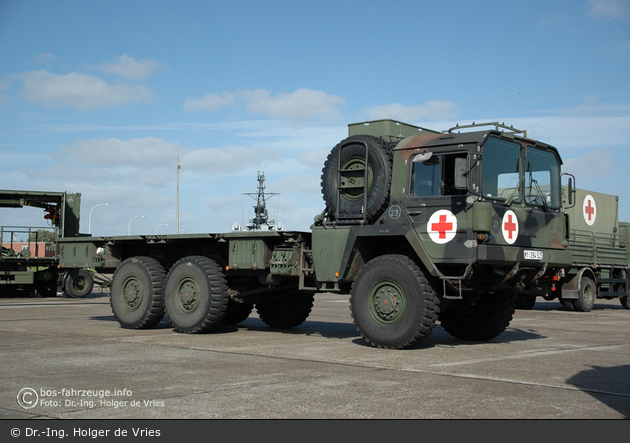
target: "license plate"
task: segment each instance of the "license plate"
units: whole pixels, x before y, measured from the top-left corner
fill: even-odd
[[[530,260],[542,260],[543,258],[543,251],[525,250],[524,253],[524,258]]]

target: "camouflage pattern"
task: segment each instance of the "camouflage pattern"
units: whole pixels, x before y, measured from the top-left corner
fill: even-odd
[[[390,121],[381,121],[383,140],[396,139],[395,132],[401,126],[414,134],[390,143],[393,154],[392,181],[389,205],[377,221],[370,225],[341,226],[324,217],[313,226],[313,257],[318,281],[352,282],[362,265],[377,256],[386,253],[403,253],[411,256],[422,264],[427,275],[432,277],[445,297],[461,297],[468,292],[491,292],[504,289],[541,296],[550,290],[549,282],[565,267],[571,266],[572,256],[568,250],[566,224],[560,199],[560,157],[555,147],[516,135],[514,131],[486,130],[460,133],[431,131],[402,124],[395,125]],[[448,178],[441,177],[441,190],[431,195],[412,195],[414,159],[422,155],[432,158],[462,157],[465,187],[450,193],[445,191]],[[490,164],[491,158],[484,147],[490,140],[497,144],[503,141],[510,142],[515,153],[513,177],[516,181],[503,197],[484,195],[484,162]],[[546,184],[540,185],[532,178],[530,157],[555,163],[546,176],[553,175]],[[379,122],[372,122],[365,126],[373,136],[378,132]],[[450,159],[440,173],[449,175]],[[357,134],[361,127],[351,125],[351,134]],[[348,238],[344,246],[339,245],[343,237]],[[333,268],[339,276],[333,279]]]

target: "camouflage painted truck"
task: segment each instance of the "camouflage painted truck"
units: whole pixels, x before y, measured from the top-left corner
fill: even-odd
[[[0,296],[5,296],[25,294],[30,295],[38,294],[45,297],[57,297],[58,283],[66,295],[73,298],[82,298],[91,293],[94,283],[92,273],[85,269],[74,267],[64,268],[60,266],[55,239],[79,236],[79,225],[81,194],[72,194],[64,192],[50,192],[7,190],[0,190],[0,208],[13,208],[2,210],[3,220],[8,219],[7,214],[14,209],[23,208],[41,208],[44,212],[44,219],[50,224],[44,227],[4,225],[0,226],[0,237],[2,241],[2,253],[0,257]]]
[[[618,196],[579,189],[564,187],[564,212],[567,220],[569,245],[568,249],[572,254],[572,265],[564,269],[564,276],[552,287],[553,292],[543,297],[548,300],[558,299],[568,310],[587,312],[591,311],[596,299],[619,299],[623,307],[630,309],[628,276],[630,260],[629,244],[630,234],[630,223],[618,221]],[[531,309],[535,302],[535,297],[520,296],[517,300],[517,309]]]
[[[255,306],[261,320],[275,329],[299,326],[309,315],[316,292],[349,293],[351,317],[362,337],[374,347],[409,348],[429,337],[437,322],[454,337],[466,340],[488,340],[504,332],[513,317],[517,296],[549,296],[573,261],[562,202],[561,159],[556,147],[528,138],[526,133],[497,123],[452,128],[441,133],[389,119],[349,125],[349,136],[333,148],[324,165],[321,183],[325,208],[308,231],[239,231],[219,234],[161,235],[60,239],[60,260],[66,266],[94,267],[101,272],[114,272],[111,288],[112,311],[123,328],[151,328],[161,321],[165,313],[176,331],[192,333],[209,332],[224,324],[236,324],[247,318]]]

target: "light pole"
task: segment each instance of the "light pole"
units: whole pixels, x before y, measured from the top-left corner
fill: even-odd
[[[132,218],[129,222],[128,231],[128,235],[130,235],[130,231],[131,223],[134,219],[139,218],[144,218],[144,216],[142,215],[140,216],[136,216]]]
[[[168,224],[162,224],[158,225],[155,229],[155,233],[157,236],[157,231],[159,227],[164,226],[168,226]]]
[[[179,176],[179,172],[182,166],[179,162],[179,147],[178,145],[177,158],[177,190],[176,211],[176,233],[179,233]]]
[[[91,222],[92,212],[96,207],[101,206],[107,206],[110,204],[108,203],[104,203],[102,204],[98,204],[93,207],[90,211],[89,216],[89,226],[88,233],[91,234]]]

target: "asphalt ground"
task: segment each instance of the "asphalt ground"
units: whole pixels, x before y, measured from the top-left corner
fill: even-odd
[[[598,301],[591,313],[567,312],[557,301],[539,300],[531,311],[517,311],[509,327],[501,336],[486,342],[466,342],[453,338],[438,325],[432,335],[417,348],[406,350],[383,350],[366,345],[351,322],[347,296],[316,294],[314,311],[303,325],[291,330],[269,329],[254,313],[238,327],[225,327],[212,334],[191,335],[174,332],[166,320],[151,330],[123,330],[111,314],[108,293],[95,293],[84,299],[56,298],[0,298],[1,373],[0,384],[0,418],[4,428],[15,421],[24,436],[31,419],[137,419],[156,425],[166,419],[507,419],[613,420],[630,418],[630,311],[623,308],[618,300]]]

